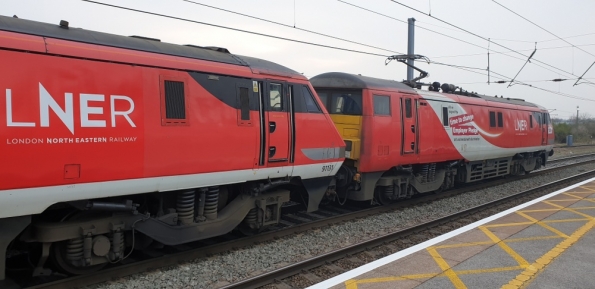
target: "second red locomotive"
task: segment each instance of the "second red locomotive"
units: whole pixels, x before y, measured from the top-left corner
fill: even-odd
[[[554,133],[547,110],[541,106],[521,100],[487,96],[456,90],[453,85],[434,83],[428,91],[412,88],[405,83],[344,73],[333,72],[318,75],[310,79],[319,97],[326,107],[347,145],[345,154],[346,160],[338,174],[337,187],[340,198],[363,201],[376,199],[379,203],[387,203],[419,193],[433,192],[451,188],[457,183],[467,183],[510,174],[520,174],[540,168],[553,152]],[[436,92],[442,87],[442,93]]]

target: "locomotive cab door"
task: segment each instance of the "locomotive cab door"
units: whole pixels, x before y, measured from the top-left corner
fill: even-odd
[[[418,144],[417,139],[418,130],[417,111],[415,106],[416,102],[415,98],[405,95],[406,96],[401,98],[401,127],[403,134],[403,140],[401,143],[401,151],[405,154],[412,154],[417,152],[417,148]]]
[[[541,125],[540,125],[542,132],[542,140],[541,144],[543,145],[547,145],[548,139],[548,127],[549,125],[546,117],[546,113],[542,113],[541,118]]]
[[[270,166],[288,165],[289,164],[291,137],[291,123],[293,120],[292,115],[291,96],[287,84],[280,81],[265,82],[266,88],[263,96],[264,100],[264,106],[266,110],[265,133],[268,139],[268,145],[265,151],[265,156]]]

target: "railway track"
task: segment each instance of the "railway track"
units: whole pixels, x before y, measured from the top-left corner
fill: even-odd
[[[232,233],[219,237],[181,246],[172,247],[165,251],[148,251],[143,255],[132,255],[126,264],[115,266],[90,275],[70,277],[65,277],[57,280],[53,277],[44,277],[36,279],[34,283],[21,283],[22,288],[72,288],[85,286],[164,267],[175,265],[242,247],[253,245],[313,229],[327,226],[360,218],[422,204],[468,192],[494,186],[513,180],[509,179],[499,179],[466,186],[439,194],[424,195],[387,206],[360,207],[356,206],[335,207],[327,206],[313,213],[305,213],[288,208],[289,213],[285,212],[282,218],[283,222],[278,226],[261,233],[249,236]],[[579,162],[573,164],[541,169],[530,174],[513,178],[518,179],[530,178],[546,173],[579,165],[586,162]],[[552,160],[552,164],[561,163],[575,159],[594,157],[595,153],[588,155],[580,155]]]
[[[556,163],[566,161],[582,158],[594,157],[595,155],[595,153],[589,153],[587,154],[582,154],[566,157],[561,158],[553,159],[548,160],[548,164]]]
[[[351,270],[332,265],[346,259],[346,263],[358,263],[352,260],[355,256],[364,252],[387,251],[378,247],[387,246],[393,246],[389,250],[398,251],[404,242],[399,242],[407,239],[415,234],[415,242],[411,242],[406,246],[412,246],[430,239],[447,232],[464,226],[480,219],[505,210],[525,202],[595,176],[595,171],[590,171],[556,181],[528,190],[444,217],[399,231],[391,233],[315,257],[303,261],[277,270],[222,287],[222,289],[249,288],[257,288],[267,285],[280,285],[276,288],[295,288],[291,283],[297,279],[301,279],[299,288],[325,280],[314,273],[321,267],[325,266],[324,271],[335,271],[331,275],[337,275]],[[367,257],[377,255],[368,252]]]

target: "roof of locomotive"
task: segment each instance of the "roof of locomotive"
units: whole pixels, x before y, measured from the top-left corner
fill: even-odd
[[[537,104],[525,101],[521,99],[508,98],[492,96],[482,95],[475,93],[469,93],[469,95],[464,95],[456,93],[449,93],[429,91],[427,90],[415,89],[419,94],[425,97],[439,97],[443,98],[448,95],[457,96],[459,100],[464,101],[467,99],[471,100],[474,99],[480,99],[489,102],[505,103],[506,104],[522,106],[538,108],[539,109],[545,110],[545,108]]]
[[[215,47],[203,47],[191,45],[180,45],[162,42],[157,39],[148,38],[136,36],[124,36],[70,27],[63,28],[59,25],[55,25],[47,23],[4,16],[0,16],[0,31],[6,31],[78,42],[113,47],[161,54],[175,56],[197,59],[216,62],[249,67],[265,72],[279,73],[284,75],[299,76],[304,77],[300,73],[281,65],[268,61],[251,57],[231,54],[227,49]]]
[[[396,89],[403,91],[411,92],[426,96],[430,95],[437,96],[456,95],[462,100],[466,97],[470,98],[481,99],[490,102],[494,102],[545,109],[539,105],[519,99],[504,98],[470,93],[468,96],[464,95],[430,91],[418,89],[414,89],[404,83],[396,81],[363,76],[339,72],[330,72],[317,75],[311,78],[310,81],[313,87],[324,88],[365,89],[363,88],[382,89]]]
[[[412,88],[401,82],[390,80],[369,77],[339,72],[330,72],[317,75],[311,78],[310,81],[313,87],[328,88],[365,89],[363,88],[380,89],[397,89],[403,91],[415,92]]]

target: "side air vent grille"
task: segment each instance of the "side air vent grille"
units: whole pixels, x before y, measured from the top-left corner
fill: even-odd
[[[171,81],[165,80],[165,95],[166,117],[168,119],[185,119],[186,117],[185,105],[184,88],[184,83],[177,81]]]

